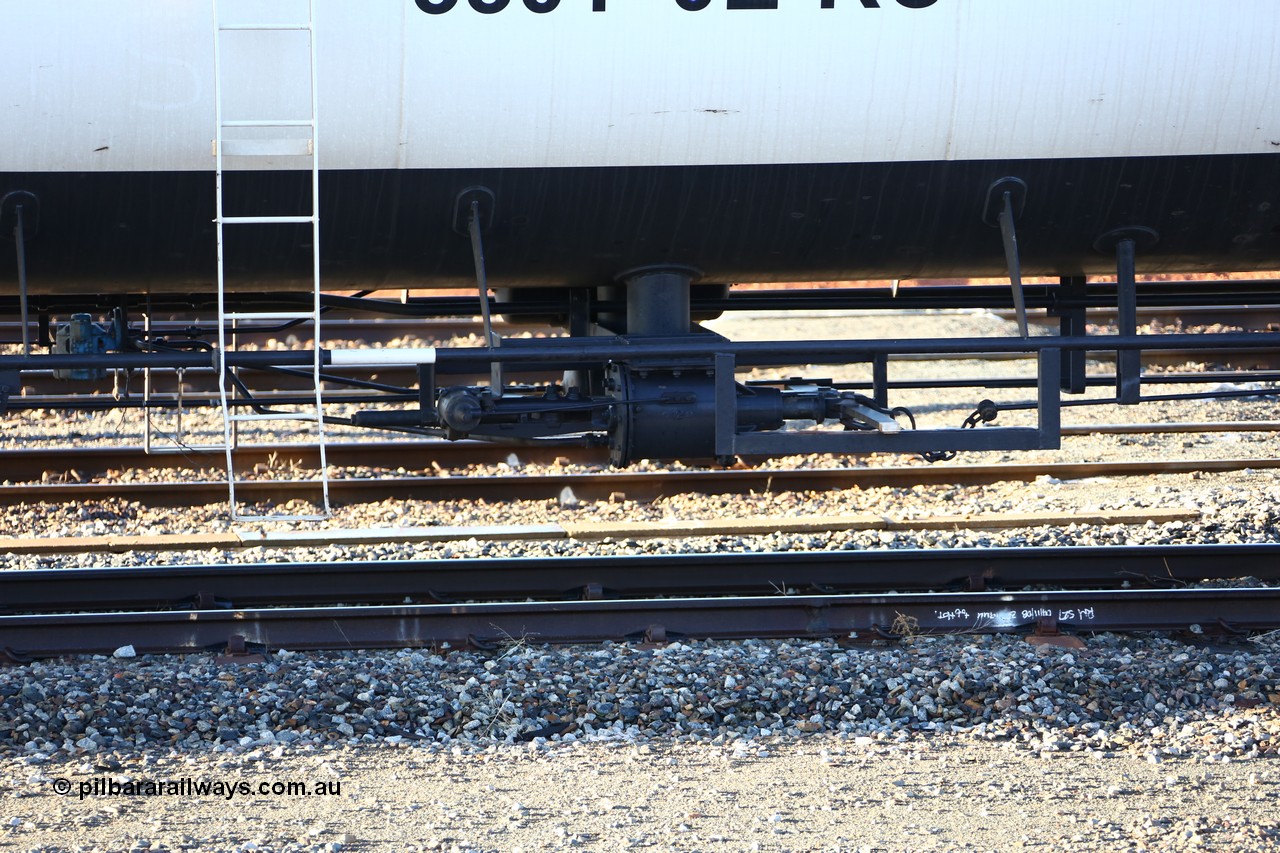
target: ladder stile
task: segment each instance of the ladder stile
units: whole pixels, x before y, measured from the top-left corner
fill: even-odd
[[[319,113],[315,19],[315,0],[308,0],[306,24],[246,23],[222,21],[218,0],[213,1],[215,122],[213,147],[216,197],[215,216],[218,324],[218,381],[231,516],[238,521],[292,521],[323,520],[330,516],[329,486],[324,427],[320,321],[321,312],[318,117]],[[284,224],[309,224],[311,228],[312,295],[309,310],[277,311],[228,311],[228,293],[225,227],[267,227]],[[238,425],[274,421],[305,424],[315,437],[320,467],[318,485],[321,514],[255,513],[242,512],[236,486],[249,482],[236,477],[236,450],[245,438]],[[223,32],[306,33],[307,43],[306,78],[309,84],[309,115],[302,118],[225,118],[227,60],[224,55]],[[289,410],[266,409],[260,404],[246,405],[245,389],[230,358],[242,334],[269,327],[260,324],[281,322],[310,323],[312,331],[312,362],[313,402]],[[309,158],[311,206],[309,214],[283,214],[227,215],[224,196],[224,173],[254,158],[289,158],[295,164],[299,158]],[[224,132],[262,128],[303,128],[310,134],[305,137],[259,138],[225,138]]]

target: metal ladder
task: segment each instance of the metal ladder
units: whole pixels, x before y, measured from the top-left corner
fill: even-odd
[[[317,60],[315,29],[315,0],[306,0],[306,23],[225,22],[222,13],[229,0],[213,0],[215,100],[215,136],[212,150],[216,161],[216,206],[219,396],[222,414],[231,518],[244,521],[315,521],[330,518],[329,479],[325,448],[320,351],[320,252]],[[226,304],[226,264],[224,254],[224,230],[309,223],[312,227],[312,301],[310,311],[228,311]],[[224,34],[232,32],[305,33],[308,46],[309,115],[296,118],[224,118]],[[262,513],[242,512],[236,486],[246,482],[236,478],[235,451],[244,438],[239,425],[272,421],[302,423],[311,431],[319,453],[320,476],[317,485],[321,512],[317,514]],[[314,357],[311,370],[315,401],[289,410],[256,408],[252,413],[237,405],[228,383],[240,388],[238,373],[228,364],[229,346],[234,347],[239,332],[254,328],[240,323],[303,321],[311,323]],[[305,158],[310,161],[310,215],[227,215],[224,210],[224,185],[225,157],[240,162],[263,157]],[[224,138],[226,130],[251,129],[301,128],[308,130],[307,137],[254,138]],[[254,10],[270,8],[254,3]],[[247,73],[254,69],[240,68]]]

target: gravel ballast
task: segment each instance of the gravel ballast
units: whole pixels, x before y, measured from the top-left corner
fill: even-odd
[[[1228,647],[1099,634],[1084,651],[1036,647],[1014,638],[919,637],[897,646],[847,648],[834,642],[677,643],[654,648],[623,645],[548,649],[516,638],[501,652],[274,653],[263,663],[218,665],[210,657],[98,658],[37,663],[0,671],[0,769],[11,792],[3,818],[21,849],[111,849],[167,849],[288,850],[403,849],[396,839],[430,849],[488,850],[533,849],[808,849],[1009,849],[1026,841],[1101,850],[1116,842],[1196,849],[1278,849],[1280,838],[1271,808],[1246,805],[1276,798],[1280,724],[1276,647],[1263,641]],[[342,794],[321,798],[110,796],[107,785],[181,779],[344,780]],[[51,786],[66,778],[76,792],[61,801]],[[229,816],[262,813],[250,826]],[[965,822],[981,815],[977,836]]]

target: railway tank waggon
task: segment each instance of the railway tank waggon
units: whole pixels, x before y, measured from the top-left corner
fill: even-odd
[[[1181,0],[693,0],[383,0],[371,4],[186,0],[6,4],[0,17],[11,42],[0,58],[0,302],[23,318],[24,352],[0,358],[11,391],[27,372],[50,368],[80,379],[148,366],[214,370],[225,393],[237,370],[315,370],[317,389],[337,366],[398,363],[418,369],[409,404],[345,417],[355,425],[459,437],[529,440],[583,434],[607,437],[617,460],[822,451],[1008,449],[1056,446],[1058,393],[1084,354],[1071,340],[1011,339],[1006,346],[1040,356],[1039,426],[966,431],[902,429],[886,398],[886,357],[898,350],[957,354],[992,342],[734,344],[698,326],[698,318],[735,305],[730,283],[1010,276],[1009,301],[1025,312],[1021,275],[1059,276],[1063,285],[1038,292],[1051,302],[1088,274],[1115,274],[1122,333],[1133,331],[1134,273],[1244,272],[1280,268],[1280,18],[1268,0],[1213,4]],[[533,313],[564,325],[570,337],[531,342],[488,337],[489,345],[362,354],[320,348],[290,353],[235,351],[226,330],[238,319],[270,321],[333,308],[400,313],[461,310],[432,289],[479,288],[467,312]],[[875,377],[870,396],[816,382],[740,383],[734,372],[751,366],[868,362]],[[134,321],[144,306],[179,307],[215,319],[180,343],[151,336]],[[1119,335],[1118,399],[1138,400],[1137,342]],[[846,432],[776,432],[794,421],[842,424]],[[515,384],[521,371],[563,372],[563,383]],[[406,292],[402,301],[367,296],[390,287]],[[489,384],[451,381],[488,372]]]

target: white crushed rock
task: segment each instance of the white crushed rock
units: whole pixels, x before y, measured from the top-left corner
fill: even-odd
[[[0,841],[22,850],[626,850],[1004,850],[1021,848],[1279,850],[1280,731],[1274,645],[1205,647],[1163,639],[1099,635],[1082,651],[1034,648],[1012,638],[918,638],[900,646],[845,648],[831,642],[674,643],[657,649],[613,644],[553,649],[518,642],[502,652],[277,653],[264,663],[219,667],[206,657],[85,658],[0,670],[5,719],[25,720],[0,740]],[[325,783],[324,795],[268,796],[258,784]],[[146,784],[177,787],[178,797],[147,793]]]
[[[73,762],[32,768],[13,762],[0,763],[0,779],[9,792],[0,817],[0,842],[16,850],[405,851],[679,850],[732,851],[1071,850],[1075,851],[1162,850],[1272,851],[1280,848],[1280,775],[1271,764],[1152,765],[1139,758],[1069,753],[1037,754],[1001,747],[936,739],[916,744],[863,746],[818,737],[739,755],[723,748],[698,745],[631,746],[611,743],[576,744],[545,750],[502,748],[479,754],[348,747],[299,754],[222,757],[149,756],[113,772],[78,769]],[[49,780],[61,774],[74,784],[112,779],[191,778],[200,782],[336,782],[341,795],[316,797],[155,797],[55,796]]]

